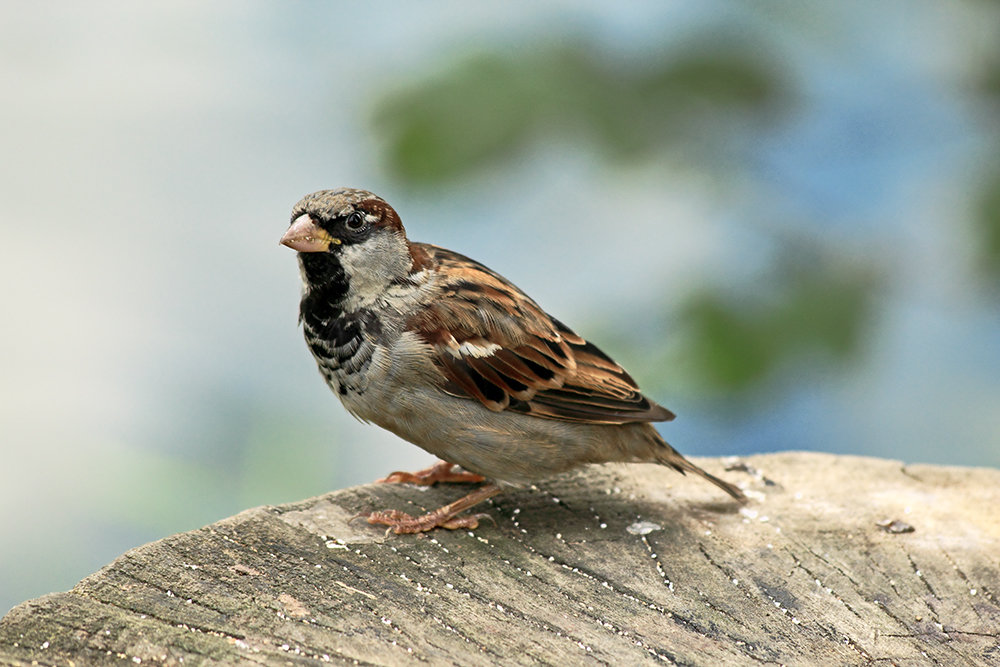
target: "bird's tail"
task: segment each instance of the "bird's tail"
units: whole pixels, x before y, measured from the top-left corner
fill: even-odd
[[[745,502],[748,500],[743,491],[733,484],[711,474],[700,467],[692,463],[674,450],[672,456],[666,456],[658,461],[671,466],[683,474],[688,472],[692,472],[702,477],[715,485],[740,502]]]
[[[654,429],[650,428],[659,444],[655,456],[657,462],[671,467],[683,474],[690,472],[695,473],[715,485],[740,502],[746,502],[747,498],[743,491],[733,484],[711,474],[688,460],[662,439]]]

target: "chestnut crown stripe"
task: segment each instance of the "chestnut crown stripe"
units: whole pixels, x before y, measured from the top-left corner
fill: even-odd
[[[303,214],[310,214],[322,228],[333,221],[347,216],[354,211],[358,211],[375,215],[377,220],[375,226],[396,231],[403,234],[404,230],[401,220],[395,210],[386,202],[376,195],[360,190],[343,189],[334,191],[320,191],[304,197],[293,209],[291,220],[293,221]],[[352,194],[361,198],[347,206],[343,203],[349,199],[345,196]]]
[[[433,347],[435,363],[445,376],[444,390],[452,395],[477,400],[493,411],[507,410],[544,418],[576,422],[612,424],[671,420],[674,414],[643,396],[632,377],[602,351],[544,312],[536,303],[502,277],[477,262],[452,251],[425,244],[413,244],[423,250],[446,278],[442,286],[442,296],[410,319],[406,325]]]

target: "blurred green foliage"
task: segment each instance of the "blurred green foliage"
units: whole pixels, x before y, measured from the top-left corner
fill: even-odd
[[[377,103],[374,115],[377,136],[386,138],[385,161],[389,172],[406,184],[425,186],[445,183],[513,156],[531,144],[556,139],[589,144],[608,160],[633,161],[659,154],[693,132],[703,141],[721,126],[710,121],[722,114],[751,113],[762,120],[783,107],[788,88],[762,50],[714,43],[710,49],[695,47],[634,62],[609,56],[579,43],[534,48],[515,55],[479,54],[466,59],[417,85],[389,94]]]
[[[705,146],[731,135],[727,130],[739,117],[774,123],[795,99],[791,86],[762,45],[738,40],[730,42],[714,36],[689,42],[686,46],[634,64],[576,43],[530,49],[517,54],[477,54],[413,86],[384,96],[377,105],[373,117],[379,135],[386,138],[385,161],[389,172],[402,182],[419,188],[455,183],[465,175],[503,163],[531,145],[557,139],[591,145],[603,159],[618,163],[667,158],[678,151],[689,157],[695,144]],[[762,282],[753,300],[741,299],[724,287],[700,290],[687,299],[681,316],[687,330],[681,354],[707,393],[747,393],[789,360],[818,351],[841,361],[857,353],[877,282],[873,272],[832,262],[790,260],[777,267],[774,280]],[[782,256],[801,258],[800,248],[787,246]]]
[[[974,228],[977,245],[976,250],[983,269],[995,279],[1000,279],[1000,170],[990,177],[982,187],[978,208],[974,217]]]
[[[1000,151],[1000,44],[995,44],[992,52],[983,61],[982,70],[979,74],[975,90],[982,98],[994,131],[993,160],[994,168],[979,186],[978,205],[973,213],[973,229],[981,268],[994,279],[1000,279],[1000,161],[996,156]]]
[[[704,290],[692,295],[679,314],[685,333],[683,337],[683,364],[693,371],[690,379],[709,393],[748,392],[768,378],[774,370],[795,361],[822,358],[838,363],[848,362],[860,352],[866,326],[872,315],[872,299],[880,280],[870,269],[832,258],[804,261],[817,254],[806,249],[789,255],[774,272],[778,280],[755,285],[754,293],[741,299],[724,290]]]
[[[480,53],[428,75],[423,81],[382,96],[372,112],[377,136],[384,138],[384,163],[388,172],[406,186],[431,189],[460,183],[469,175],[500,167],[516,168],[516,157],[529,147],[561,141],[592,148],[597,158],[614,165],[674,161],[686,163],[700,155],[712,158],[695,167],[714,174],[730,166],[713,151],[750,136],[755,127],[778,123],[791,115],[799,91],[771,46],[744,34],[735,39],[708,31],[670,50],[638,60],[597,50],[586,42],[539,45],[514,53]],[[888,281],[877,269],[879,256],[842,256],[818,231],[803,241],[770,237],[779,260],[754,281],[752,296],[747,299],[745,286],[720,284],[698,289],[683,300],[678,315],[685,331],[678,354],[706,396],[748,397],[779,370],[825,357],[838,369],[863,355],[866,328],[875,316],[878,295]],[[976,229],[981,253],[989,270],[1000,277],[1000,171],[984,189]],[[1000,88],[1000,68],[991,68],[979,82],[980,94],[995,95]]]

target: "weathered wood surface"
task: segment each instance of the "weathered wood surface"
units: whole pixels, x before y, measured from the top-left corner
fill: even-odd
[[[1000,470],[904,465],[896,461],[806,453],[790,453],[743,458],[743,468],[722,473],[723,460],[703,460],[705,466],[745,486],[755,499],[744,509],[729,502],[712,486],[653,465],[597,467],[498,498],[486,510],[495,518],[472,533],[439,531],[427,536],[385,536],[381,529],[348,520],[359,511],[386,506],[419,511],[454,499],[468,487],[421,488],[393,485],[367,485],[284,506],[252,509],[207,527],[133,549],[68,592],[25,602],[0,621],[0,664],[315,664],[321,662],[376,664],[647,664],[1000,665]],[[875,524],[896,519],[914,530],[893,533]]]

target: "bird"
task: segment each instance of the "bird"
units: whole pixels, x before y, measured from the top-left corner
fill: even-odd
[[[441,461],[418,473],[395,472],[380,481],[431,484],[438,482],[483,482],[482,486],[454,502],[416,517],[392,508],[359,515],[400,535],[440,529],[474,529],[487,514],[463,514],[465,510],[511,487],[522,486],[588,464],[612,462],[651,462],[703,477],[742,503],[746,496],[739,488],[690,462],[664,440],[651,423],[672,420],[676,415],[644,395],[628,372],[598,348],[545,311],[521,289],[483,264],[443,247],[409,240],[398,213],[383,198],[363,189],[341,188],[310,193],[293,206],[290,223],[279,243],[296,251],[302,282],[299,318],[306,342],[325,382],[352,415],[389,431],[438,457]]]

